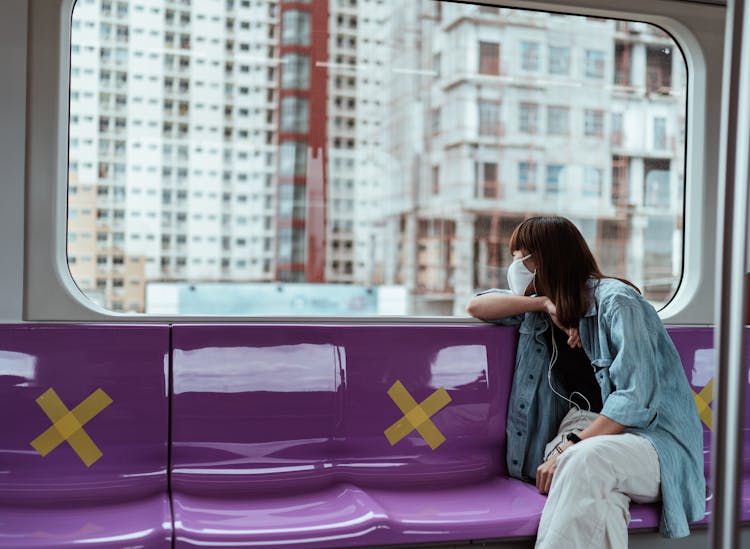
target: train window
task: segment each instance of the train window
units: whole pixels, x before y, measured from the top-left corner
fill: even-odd
[[[228,2],[220,17],[211,2],[164,2],[160,9],[134,16],[143,7],[123,2],[77,3],[73,13],[69,158],[68,268],[87,298],[109,310],[184,315],[296,316],[461,315],[470,296],[479,289],[506,286],[509,233],[528,215],[557,214],[571,218],[584,234],[606,273],[631,279],[657,307],[670,300],[681,278],[686,119],[686,63],[672,37],[650,24],[425,0],[368,2],[328,1]]]

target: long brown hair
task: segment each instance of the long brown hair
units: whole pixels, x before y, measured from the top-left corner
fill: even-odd
[[[530,217],[518,225],[511,236],[509,244],[511,253],[522,249],[533,256],[536,267],[535,287],[538,294],[548,297],[556,306],[558,319],[563,326],[571,327],[576,326],[589,307],[589,294],[586,290],[587,281],[591,278],[601,279],[607,277],[601,271],[582,234],[570,220],[557,216]],[[624,279],[618,279],[640,291],[635,285]]]

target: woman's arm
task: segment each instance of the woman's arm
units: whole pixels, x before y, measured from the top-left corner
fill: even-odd
[[[543,296],[535,297],[521,296],[512,294],[497,292],[492,292],[479,295],[473,298],[469,303],[467,307],[468,314],[481,320],[488,321],[509,317],[528,312],[547,312],[548,308],[552,305],[550,300]]]
[[[558,457],[574,443],[567,442],[546,461],[537,468],[536,485],[541,494],[548,494],[553,477],[556,471]],[[627,427],[603,415],[599,415],[590,425],[579,434],[580,439],[585,439],[601,435],[605,435],[620,434]]]
[[[579,434],[579,437],[583,440],[594,436],[605,435],[619,434],[623,432],[626,426],[600,414],[596,419]]]

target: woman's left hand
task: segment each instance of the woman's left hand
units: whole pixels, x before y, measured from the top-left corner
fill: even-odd
[[[541,494],[548,494],[557,465],[558,454],[554,451],[554,455],[544,462],[537,468],[536,479],[536,486]]]
[[[565,328],[564,330],[568,336],[568,344],[571,348],[582,347],[582,345],[578,329],[574,327],[575,328]]]
[[[555,451],[552,455],[537,468],[536,481],[536,486],[541,494],[548,494],[550,489],[553,477],[556,471],[558,458],[566,449],[573,445],[571,442],[567,442],[560,447],[560,452]]]
[[[578,328],[574,327],[564,327],[559,321],[556,314],[556,307],[552,301],[547,298],[545,298],[544,308],[547,313],[554,324],[568,335],[568,339],[567,343],[571,348],[582,347]]]

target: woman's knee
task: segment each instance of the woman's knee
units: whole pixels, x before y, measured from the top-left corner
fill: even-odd
[[[573,471],[584,470],[589,473],[606,468],[608,460],[606,456],[606,442],[600,437],[593,438],[584,440],[570,447],[562,453],[558,459],[558,472],[564,469],[568,469]]]

